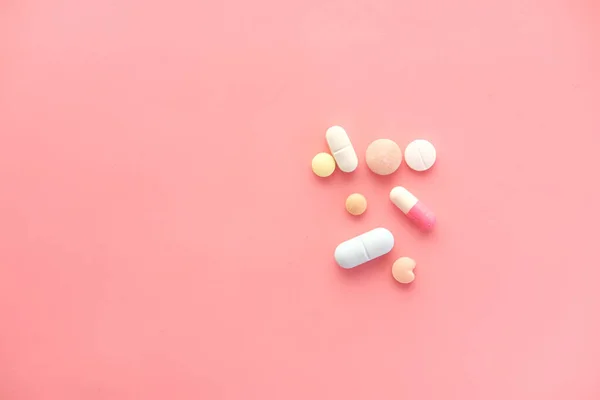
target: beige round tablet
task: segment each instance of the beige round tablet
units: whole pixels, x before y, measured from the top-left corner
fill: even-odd
[[[354,193],[347,197],[346,202],[346,210],[351,214],[356,216],[362,214],[366,211],[367,205],[367,200],[363,195],[358,193]]]
[[[315,174],[320,177],[328,177],[334,172],[335,168],[335,163],[334,159],[330,154],[326,153],[318,153],[312,160],[312,169]]]
[[[392,274],[395,280],[400,283],[407,284],[413,282],[415,278],[414,269],[416,266],[416,262],[412,259],[408,257],[401,257],[394,262],[392,268]]]
[[[402,152],[399,146],[393,141],[389,139],[379,139],[372,142],[368,147],[366,151],[366,162],[371,171],[379,175],[389,175],[395,172],[399,167],[402,161]]]

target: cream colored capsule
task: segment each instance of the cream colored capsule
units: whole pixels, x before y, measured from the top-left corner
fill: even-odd
[[[436,222],[436,216],[421,202],[411,193],[403,187],[398,186],[393,188],[390,193],[390,200],[415,224],[424,231],[432,230]]]
[[[331,152],[340,170],[347,173],[352,172],[358,167],[358,158],[356,153],[345,130],[339,126],[331,126],[326,133],[326,139]]]

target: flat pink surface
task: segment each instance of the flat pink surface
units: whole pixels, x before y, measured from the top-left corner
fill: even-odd
[[[376,400],[596,400],[600,398],[600,184],[600,4],[593,0],[305,0],[299,1],[2,0],[0,8],[0,400],[240,399],[281,400],[311,399]],[[371,175],[363,161],[367,143],[382,136],[396,140],[403,148],[414,138],[429,138],[438,148],[438,162],[432,171],[419,175],[402,165],[397,175],[382,178]],[[319,180],[309,171],[312,156],[325,149],[324,132],[331,124],[341,124],[349,131],[362,163],[356,173]],[[395,233],[397,245],[389,256],[347,272],[335,266],[332,252],[338,243],[380,225]],[[409,188],[437,213],[438,225],[431,235],[420,234],[388,200],[389,189],[399,183]],[[391,262],[404,255],[417,259],[417,280],[408,288],[391,279]],[[368,213],[356,219],[344,212],[344,197],[355,191],[367,195]]]

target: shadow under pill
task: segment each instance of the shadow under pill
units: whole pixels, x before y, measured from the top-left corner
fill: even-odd
[[[399,176],[398,172],[393,173],[389,175],[382,175],[376,174],[371,171],[368,171],[369,177],[369,179],[375,180],[378,184],[385,185],[391,185],[394,181],[395,180],[399,178]]]
[[[393,278],[393,276],[390,276],[392,283],[396,290],[401,290],[399,291],[409,293],[414,291],[418,288],[416,287],[418,279],[415,272],[415,279],[413,282],[406,284],[400,283]]]
[[[342,278],[343,280],[348,281],[358,282],[364,279],[371,279],[371,276],[381,275],[381,268],[391,267],[390,253],[387,254],[353,268],[346,269],[340,267],[334,260],[333,263],[334,267],[338,269],[338,273]]]

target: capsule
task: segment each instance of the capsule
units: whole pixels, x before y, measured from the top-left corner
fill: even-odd
[[[347,173],[352,172],[358,167],[358,158],[356,153],[345,130],[339,126],[331,126],[326,133],[326,139],[331,152],[340,170]]]
[[[394,245],[394,238],[391,232],[384,228],[377,228],[346,241],[337,246],[335,250],[334,257],[338,265],[343,268],[348,269],[358,266],[390,252]]]
[[[403,187],[399,186],[393,188],[390,193],[390,200],[415,224],[421,229],[425,231],[431,230],[435,224],[436,220],[435,215],[420,201],[411,193]]]

